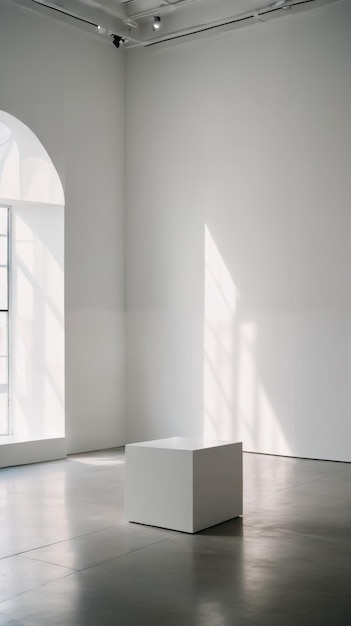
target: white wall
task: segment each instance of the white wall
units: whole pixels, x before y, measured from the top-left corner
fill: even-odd
[[[245,450],[350,461],[351,410],[351,285],[349,275],[351,259],[351,193],[349,169],[351,158],[351,80],[351,4],[345,1],[231,33],[220,38],[162,49],[133,50],[127,56],[127,269],[127,441],[178,435],[208,435],[226,439],[243,439]]]
[[[124,73],[123,54],[112,45],[72,27],[64,26],[13,5],[5,0],[0,0],[0,108],[21,120],[36,134],[47,150],[57,169],[65,188],[65,307],[66,351],[66,429],[69,453],[118,445],[124,443],[124,384],[123,361],[124,344],[123,321],[123,227]]]
[[[124,70],[123,51],[115,48],[111,42],[104,43],[81,32],[68,35],[67,30],[65,42],[65,114],[64,118],[66,185],[65,274],[66,298],[66,429],[70,451],[81,449],[99,449],[125,444],[124,414],[124,147]]]

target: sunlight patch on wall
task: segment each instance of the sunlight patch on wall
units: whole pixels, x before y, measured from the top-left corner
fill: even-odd
[[[261,380],[262,373],[259,369],[258,362],[259,340],[258,325],[250,322],[240,324],[238,347],[238,407],[237,414],[240,427],[241,438],[245,441],[248,450],[286,454],[291,454],[291,450],[280,424],[277,414]]]
[[[292,454],[281,425],[273,403],[264,385],[264,376],[260,356],[260,316],[251,312],[238,290],[211,234],[207,225],[205,225],[205,282],[204,305],[204,380],[203,435],[207,438],[243,441],[245,450],[271,453]],[[274,345],[271,352],[274,356]]]
[[[239,295],[236,289],[229,272],[220,255],[207,225],[205,225],[205,278],[204,317],[204,422],[203,433],[205,437],[219,439],[232,439],[235,435],[233,413],[235,402],[233,395],[233,375],[235,344],[234,330],[237,305]]]

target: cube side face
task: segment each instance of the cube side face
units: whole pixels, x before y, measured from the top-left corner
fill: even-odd
[[[193,533],[197,531],[242,515],[243,509],[243,481],[242,458],[242,442],[196,451],[194,455],[193,466],[194,516]]]
[[[129,521],[186,532],[192,532],[193,523],[192,462],[192,453],[187,451],[165,449],[127,445],[126,450],[126,519]]]

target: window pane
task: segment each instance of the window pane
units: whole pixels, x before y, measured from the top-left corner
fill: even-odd
[[[8,289],[7,280],[7,268],[1,268],[0,266],[0,310],[7,310],[8,308],[8,292],[7,294]]]
[[[7,357],[0,357],[0,389],[2,385],[8,385],[8,361]]]
[[[5,207],[1,207],[0,205],[0,234],[7,234],[8,226],[8,209]]]
[[[0,435],[8,434],[8,419],[7,415],[8,415],[7,411],[8,407],[8,397],[7,392],[2,392],[0,389]]]
[[[0,265],[7,265],[7,237],[3,236],[0,235]]]
[[[7,356],[8,354],[8,346],[7,331],[8,323],[7,318],[8,314],[3,312],[0,312],[0,357],[3,356]]]

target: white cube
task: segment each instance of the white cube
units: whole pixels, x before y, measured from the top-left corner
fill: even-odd
[[[126,445],[126,517],[129,521],[191,533],[242,515],[243,505],[242,470],[242,443],[173,437],[169,438]]]

